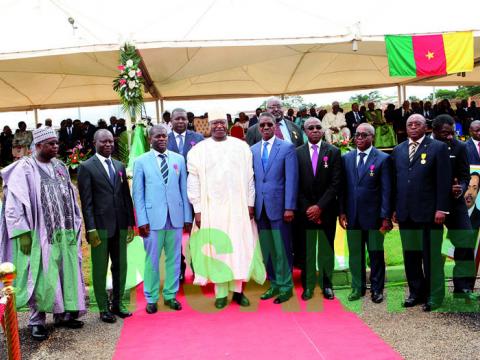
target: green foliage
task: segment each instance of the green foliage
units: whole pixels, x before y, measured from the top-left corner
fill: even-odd
[[[361,107],[361,105],[365,105],[369,102],[378,102],[382,100],[383,99],[378,90],[374,90],[376,91],[372,91],[367,94],[357,94],[351,97],[350,98],[350,102],[353,103],[358,103]]]
[[[143,87],[144,81],[142,73],[139,67],[141,62],[141,57],[138,55],[134,46],[127,43],[120,49],[120,64],[118,67],[120,73],[117,78],[113,81],[113,88],[119,95],[122,105],[123,111],[129,114],[131,119],[134,120],[137,114],[141,114],[141,111],[143,103]]]
[[[128,140],[131,133],[131,131],[123,131],[120,135],[118,140],[117,147],[117,152],[118,160],[122,162],[125,166],[127,166],[129,158],[129,144]]]
[[[312,107],[317,107],[317,103],[306,103],[302,96],[298,95],[294,95],[290,96],[285,96],[283,100],[282,100],[284,108],[291,108],[298,109],[302,107],[306,107],[308,109]],[[258,107],[265,109],[266,109],[266,100]]]
[[[480,94],[480,86],[459,86],[456,90],[438,89],[433,93],[429,95],[428,99],[433,100],[435,94],[435,99],[466,99],[471,96],[478,94]]]

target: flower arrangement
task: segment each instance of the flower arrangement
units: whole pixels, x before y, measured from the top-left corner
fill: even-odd
[[[342,155],[352,150],[353,149],[352,144],[352,140],[348,138],[340,137],[335,141],[331,143],[333,145],[340,149]]]
[[[137,114],[141,114],[141,110],[143,103],[143,88],[144,80],[142,72],[140,68],[141,58],[136,51],[135,46],[125,43],[120,50],[120,63],[117,67],[120,73],[113,82],[113,88],[119,95],[124,111],[129,114],[133,122]]]
[[[71,151],[71,154],[67,156],[65,164],[68,168],[73,170],[77,168],[81,163],[85,161],[91,156],[90,154],[91,150],[89,150],[85,153],[81,144],[77,144]]]

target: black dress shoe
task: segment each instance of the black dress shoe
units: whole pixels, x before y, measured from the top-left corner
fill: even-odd
[[[34,340],[41,341],[46,340],[48,336],[48,334],[45,327],[42,325],[32,325],[30,328],[31,335]]]
[[[217,298],[215,301],[215,306],[217,309],[221,309],[225,307],[226,307],[228,300],[227,296],[222,298]]]
[[[313,293],[314,293],[313,289],[305,289],[302,294],[301,297],[304,301],[306,301],[312,298],[313,297]]]
[[[116,317],[110,311],[106,311],[104,312],[100,312],[100,317],[101,321],[108,323],[115,323],[116,321]]]
[[[323,295],[325,299],[329,300],[333,300],[334,298],[334,294],[332,289],[330,288],[325,288],[323,291]]]
[[[175,310],[177,311],[182,310],[182,306],[180,302],[179,302],[174,298],[172,299],[166,300],[164,301],[164,305],[168,306],[170,309]]]
[[[280,292],[279,296],[274,300],[274,304],[280,304],[289,300],[293,295],[293,293],[291,289],[290,291]]]
[[[232,301],[236,302],[239,305],[243,307],[247,307],[251,304],[250,303],[247,297],[243,293],[234,292],[233,294]]]
[[[371,297],[372,302],[379,304],[380,303],[383,301],[384,297],[382,292],[372,292]]]
[[[430,312],[435,310],[439,308],[440,308],[441,304],[432,302],[428,301],[430,302],[425,303],[422,308],[424,312]]]
[[[112,313],[123,319],[132,316],[132,313],[126,310],[119,307],[112,307],[111,309],[111,313]]]
[[[68,319],[70,320],[63,321],[59,321],[54,324],[55,327],[63,327],[73,329],[78,329],[83,327],[85,322],[73,319]]]
[[[409,297],[406,299],[405,300],[403,304],[403,307],[407,308],[416,306],[417,305],[422,304],[424,301],[421,299],[419,298]]]
[[[149,314],[153,314],[157,312],[157,304],[155,303],[148,303],[146,307],[146,312]]]
[[[267,300],[274,297],[274,296],[278,295],[279,292],[278,289],[272,288],[272,287],[270,288],[260,296],[260,299],[263,300]]]
[[[354,301],[358,300],[363,296],[361,291],[356,289],[353,289],[351,293],[349,294],[348,299],[350,301]]]

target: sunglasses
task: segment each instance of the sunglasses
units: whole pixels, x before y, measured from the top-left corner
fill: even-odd
[[[308,126],[307,128],[309,131],[313,131],[314,129],[318,130],[322,130],[322,126],[320,125],[310,125],[312,126]]]
[[[356,138],[366,138],[372,134],[366,133],[358,133],[358,131],[355,135]]]
[[[263,122],[265,123],[260,123],[259,126],[261,128],[269,127],[273,127],[274,125],[273,123],[269,122]]]

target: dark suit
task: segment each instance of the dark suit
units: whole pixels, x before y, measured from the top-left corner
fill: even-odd
[[[469,218],[471,223],[472,228],[474,231],[474,236],[475,240],[478,236],[478,234],[480,227],[480,211],[475,205],[475,207],[472,213]]]
[[[353,111],[348,111],[345,115],[347,126],[350,130],[352,136],[355,134],[357,126],[362,123],[367,122],[364,115],[363,115],[359,112],[357,112],[358,116],[358,120],[356,117]]]
[[[113,186],[110,178],[99,158],[95,155],[80,165],[78,169],[78,187],[82,205],[82,211],[87,232],[94,229],[98,231],[101,241],[100,245],[91,249],[92,259],[92,273],[94,292],[100,312],[107,311],[107,295],[105,289],[109,255],[112,263],[111,267],[113,284],[113,294],[112,303],[113,307],[120,307],[125,286],[127,267],[127,251],[126,240],[128,227],[133,227],[135,223],[132,200],[124,165],[119,161],[112,159],[115,174]]]
[[[255,114],[253,117],[249,119],[249,122],[248,127],[250,127],[257,124],[258,122],[258,118]]]
[[[272,146],[268,150],[268,161],[265,169],[262,160],[263,142],[259,142],[252,147],[253,163],[255,178],[255,215],[259,230],[262,253],[272,288],[285,292],[291,290],[293,286],[292,277],[292,270],[293,260],[292,247],[291,224],[283,220],[285,210],[296,210],[298,183],[298,166],[295,148],[292,144],[275,138]]]
[[[122,125],[116,125],[115,128],[111,125],[110,124],[107,128],[112,134],[115,138],[116,137],[120,136],[121,133],[127,130],[126,126]]]
[[[303,145],[303,139],[302,132],[298,126],[289,120],[284,118],[283,120],[289,132],[291,138],[291,142],[297,147]],[[246,142],[251,146],[258,142],[262,140],[262,136],[259,130],[258,123],[257,125],[250,127],[247,132],[246,137]]]
[[[379,231],[383,219],[390,219],[392,213],[391,202],[392,169],[390,156],[372,147],[368,156],[364,161],[365,165],[359,174],[357,163],[358,150],[351,151],[342,157],[344,180],[344,185],[340,204],[341,208],[340,212],[345,214],[347,218],[347,239],[349,250],[349,265],[352,276],[352,288],[364,293],[366,288],[365,244],[369,253],[371,272],[370,276],[371,288],[372,292],[383,292],[385,277],[385,265],[383,245],[384,235]]]
[[[479,150],[475,145],[475,144],[471,138],[466,142],[468,160],[470,165],[480,165],[480,161]]]
[[[397,141],[399,144],[407,139],[406,126],[406,122],[409,116],[413,113],[411,109],[407,111],[403,112],[403,108],[399,108],[394,111],[393,126],[395,132],[397,136]]]
[[[409,160],[409,144],[408,140],[395,147],[392,153],[394,176],[394,194],[396,214],[399,224],[405,263],[405,270],[411,297],[421,300],[426,299],[431,302],[440,304],[443,300],[445,292],[443,260],[441,254],[441,248],[443,237],[443,226],[435,224],[434,220],[436,211],[448,212],[450,207],[451,179],[451,167],[447,145],[431,138],[425,137],[418,147],[411,162]]]
[[[468,188],[470,177],[470,169],[467,154],[467,148],[466,144],[455,139],[453,139],[449,146],[450,157],[452,173],[452,179],[457,178],[459,183],[462,187],[462,194],[456,198],[451,194],[450,197],[450,214],[447,216],[445,224],[448,229],[448,236],[455,248],[454,254],[455,266],[453,272],[454,291],[459,291],[463,289],[473,290],[475,279],[475,270],[474,253],[475,241],[470,220],[468,214],[467,207],[463,196]]]
[[[303,252],[302,283],[304,289],[313,289],[317,281],[316,266],[317,260],[320,270],[319,283],[322,288],[332,288],[332,277],[334,266],[334,242],[338,209],[338,197],[341,187],[342,168],[340,150],[322,140],[320,147],[316,173],[314,177],[310,154],[309,143],[297,148],[297,152],[299,171],[299,187],[297,209],[302,226],[301,229],[306,232],[300,238]],[[313,205],[317,205],[322,210],[321,217],[322,224],[312,223],[306,216],[306,210]],[[317,243],[318,241],[318,260],[316,255]]]
[[[66,153],[66,151],[74,148],[77,142],[77,141],[81,139],[82,135],[76,128],[72,126],[69,131],[67,127],[63,128],[60,129],[59,134],[59,151],[62,155]]]
[[[193,131],[186,130],[185,134],[183,151],[181,154],[177,144],[177,140],[173,131],[169,133],[168,138],[167,149],[171,151],[175,152],[183,156],[186,162],[187,155],[191,148],[204,139],[203,135]]]
[[[184,152],[180,153],[177,143],[177,139],[174,137],[176,136],[174,132],[170,132],[168,136],[167,149],[171,151],[175,152],[183,156],[187,163],[187,155],[190,150],[200,141],[204,140],[204,136],[201,134],[190,130],[186,130],[185,134],[184,142],[183,151]],[[186,270],[186,263],[183,249],[182,245],[181,254],[181,272],[183,278]]]

